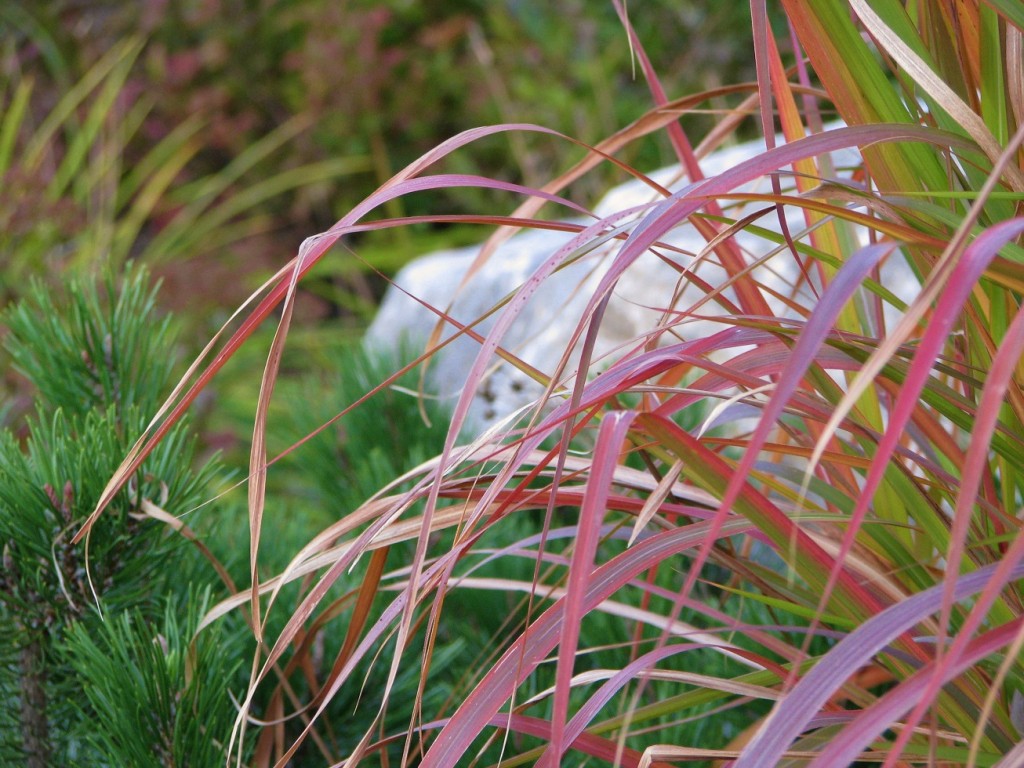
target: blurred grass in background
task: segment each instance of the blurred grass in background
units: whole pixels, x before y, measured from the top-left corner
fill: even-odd
[[[155,238],[167,283],[162,300],[193,311],[230,305],[256,287],[236,279],[238,264],[280,266],[310,232],[322,231],[404,165],[461,130],[497,122],[533,122],[593,144],[642,114],[652,104],[643,78],[635,75],[628,41],[610,3],[458,0],[334,2],[330,0],[147,2],[51,0],[30,3],[14,1],[0,7],[4,45],[0,70],[2,102],[9,108],[23,83],[33,83],[16,145],[25,142],[58,104],[68,106],[64,133],[52,136],[54,163],[81,138],[90,109],[102,128],[123,138],[118,151],[125,176],[107,179],[107,190],[118,200],[134,169],[170,175],[150,191],[138,234],[123,256],[140,256]],[[754,79],[747,9],[741,4],[660,1],[644,3],[632,20],[672,92],[687,92]],[[475,143],[448,161],[447,169],[538,185],[568,163],[564,143],[517,134],[509,138]],[[357,329],[372,312],[382,287],[355,259],[338,259],[305,287],[315,296],[307,310],[314,316],[352,320]],[[400,227],[357,240],[360,258],[388,273],[425,250],[476,240],[478,229],[415,231]],[[387,215],[462,213],[501,209],[493,193],[464,187],[394,202]],[[227,210],[209,226],[217,241],[165,235],[169,222],[206,192]],[[117,46],[129,46],[101,111],[95,93],[83,93],[78,103],[66,104],[66,95]],[[20,215],[21,227],[46,227],[65,237],[94,212],[86,202],[76,207],[61,198],[61,216],[42,205]],[[661,137],[629,147],[622,159],[643,169],[674,161],[667,142]],[[577,192],[583,201],[595,200],[612,183],[608,172],[591,174]],[[44,183],[45,167],[14,171]],[[256,200],[252,184],[275,179]],[[237,209],[223,203],[247,190]]]

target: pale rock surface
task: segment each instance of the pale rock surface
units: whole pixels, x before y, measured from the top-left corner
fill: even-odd
[[[441,251],[421,257],[403,268],[394,279],[398,286],[432,306],[446,311],[461,323],[470,324],[523,283],[574,235],[527,229],[503,243],[464,288],[455,293],[470,266],[480,252],[480,246]],[[594,291],[622,242],[613,240],[544,281],[502,341],[502,346],[545,373],[553,373]],[[699,288],[680,286],[679,267],[673,268],[648,251],[625,272],[618,282],[600,328],[592,372],[600,369],[634,346],[663,316],[665,307],[686,310],[703,296]],[[422,351],[438,317],[392,285],[364,339],[369,347],[392,351],[404,346],[411,351]],[[482,431],[513,411],[530,404],[542,394],[541,386],[497,357],[487,377],[474,396],[467,427],[472,433]],[[429,383],[436,395],[454,405],[479,350],[479,343],[465,336],[439,352],[430,365]],[[663,239],[684,252],[664,252],[681,267],[692,267],[700,278],[716,286],[723,282],[725,274],[714,255],[693,263],[707,243],[688,222]],[[634,180],[612,189],[593,211],[599,218],[658,199],[646,184]],[[787,249],[757,267],[758,278],[785,294],[791,293],[797,270]],[[706,177],[714,176],[765,150],[763,143],[755,142],[712,153],[700,163]],[[772,242],[742,232],[735,238],[750,264],[778,249]],[[693,338],[720,330],[727,326],[709,320],[688,321],[676,326],[672,339]],[[685,183],[677,167],[658,170],[650,178],[675,191]],[[786,218],[794,238],[806,227],[802,211],[789,207]],[[778,215],[773,209],[756,221],[759,226],[778,232]],[[859,157],[854,151],[832,156],[838,167],[858,165]],[[771,191],[768,180],[737,191]],[[493,326],[496,314],[475,328],[483,336]],[[697,311],[703,315],[718,313],[717,305],[709,302]],[[578,344],[567,371],[574,374],[578,363]],[[783,303],[774,301],[773,310],[785,315]]]

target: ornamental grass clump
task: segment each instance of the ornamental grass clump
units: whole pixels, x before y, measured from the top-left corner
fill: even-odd
[[[1024,462],[1023,317],[1024,81],[1020,68],[1024,15],[1017,4],[785,0],[787,36],[773,36],[761,1],[750,7],[758,80],[669,101],[636,37],[629,37],[657,106],[542,189],[430,170],[466,143],[538,126],[503,125],[462,133],[403,170],[328,230],[305,241],[210,360],[202,358],[116,474],[81,540],[114,494],[260,322],[280,309],[256,408],[249,477],[250,584],[208,613],[207,624],[234,610],[250,610],[259,650],[234,736],[241,739],[259,690],[279,683],[279,664],[306,671],[317,693],[295,706],[295,726],[260,763],[283,765],[332,728],[326,706],[343,689],[359,688],[367,660],[387,671],[372,726],[333,756],[348,765],[387,759],[394,765],[571,764],[589,758],[621,766],[730,759],[737,766],[854,764],[1018,765],[1024,757],[1022,472]],[[555,204],[565,216],[587,216],[586,207],[563,196],[567,185],[626,145],[658,131],[668,136],[688,180],[670,191],[652,183],[653,203],[568,228],[578,234],[492,310],[497,319],[485,335],[468,325],[456,329],[481,346],[439,454],[331,523],[271,579],[260,573],[262,532],[278,523],[265,483],[274,469],[264,436],[299,281],[335,243],[351,233],[405,224],[368,216],[389,200],[415,192],[470,184],[527,197],[511,216],[460,217],[490,225],[552,227],[538,211]],[[580,371],[529,367],[501,342],[539,284],[570,259],[611,260],[569,344],[581,343]],[[662,306],[662,320],[598,366],[589,353],[618,278],[651,251],[703,296]],[[459,438],[472,395],[499,358],[546,386],[546,394],[523,420],[474,439]],[[747,120],[759,121],[768,150],[714,177],[702,177],[700,158]],[[476,636],[480,660],[462,671],[432,663],[436,644],[448,636],[487,595]],[[734,104],[697,147],[685,131],[687,114],[715,97]],[[761,236],[792,269],[772,271],[738,246],[735,233]],[[286,584],[299,585],[302,599],[275,634],[264,631]],[[858,147],[864,160],[849,176],[835,174],[828,153]],[[695,228],[708,242],[698,253],[681,252],[670,240],[679,227]],[[343,575],[359,579],[350,608],[327,598]],[[420,677],[414,698],[390,696],[396,680],[412,668]],[[914,281],[895,290],[883,277],[895,263]],[[454,694],[439,704],[426,694],[455,675]],[[329,658],[312,665],[313,634],[322,636]],[[694,318],[715,323],[696,338],[687,331]],[[715,417],[695,428],[691,408]],[[846,126],[821,130],[835,112]],[[794,208],[804,216],[802,228],[788,225]],[[737,191],[763,178],[766,191]]]

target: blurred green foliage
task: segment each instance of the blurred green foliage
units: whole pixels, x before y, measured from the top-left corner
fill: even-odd
[[[330,0],[215,0],[143,3],[47,1],[10,5],[0,18],[10,29],[3,75],[27,71],[45,75],[54,96],[119,40],[139,36],[147,42],[126,82],[125,98],[144,98],[153,105],[125,150],[128,162],[143,156],[152,143],[173,133],[185,116],[203,120],[202,147],[187,168],[192,177],[216,172],[281,125],[295,118],[310,126],[265,160],[260,171],[267,176],[329,158],[371,158],[365,170],[353,178],[318,178],[265,203],[272,212],[276,245],[287,236],[288,251],[306,234],[323,229],[403,166],[459,131],[497,122],[533,122],[593,144],[636,118],[652,105],[647,86],[634,64],[627,37],[610,3],[573,0],[553,4],[531,0],[334,1]],[[745,44],[750,24],[744,5],[657,0],[632,9],[631,19],[672,96],[753,78],[753,61]],[[579,155],[579,149],[551,138],[516,135],[473,144],[446,162],[446,169],[541,184]],[[389,215],[499,210],[493,194],[461,187],[393,202]],[[418,251],[406,229],[369,236],[366,253],[372,263],[380,256],[393,268],[396,246],[408,258]],[[668,144],[661,138],[631,146],[622,159],[648,169],[672,161]],[[593,201],[609,184],[598,172],[577,193]],[[693,116],[694,131],[710,125],[710,116]]]

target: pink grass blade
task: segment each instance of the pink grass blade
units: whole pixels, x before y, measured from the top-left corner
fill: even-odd
[[[963,560],[969,527],[983,470],[987,463],[990,441],[998,422],[1000,409],[1024,347],[1024,315],[1017,314],[988,372],[958,492],[951,534],[947,570],[951,574],[958,573]],[[924,695],[914,708],[908,723],[914,727],[938,691],[948,667],[957,663],[959,654],[985,616],[997,594],[987,591],[974,607],[946,655],[942,652],[948,631],[953,601],[953,584],[947,578],[943,595],[940,620],[939,662]],[[961,287],[955,274],[951,279],[953,287],[941,300],[936,312],[943,319],[943,301],[960,293],[965,301],[967,290],[973,289],[977,277],[997,251],[1024,231],[1024,218],[996,224],[977,237],[964,253],[963,261],[969,262],[976,259],[980,264],[980,270],[976,268],[973,281]],[[1023,549],[1019,534],[1005,559],[1012,560],[1011,554]],[[894,747],[895,754],[906,740],[901,733]],[[938,323],[940,329],[949,325],[951,321]],[[922,353],[928,338],[927,334],[922,343]]]
[[[448,466],[455,438],[465,421],[475,392],[484,375],[503,336],[515,320],[525,309],[528,301],[547,277],[576,249],[584,246],[603,231],[609,224],[608,219],[598,222],[585,229],[558,250],[538,268],[515,293],[481,344],[481,348],[468,374],[462,393],[453,410],[447,440],[441,455],[441,466]],[[546,436],[535,430],[532,437],[526,440],[519,450],[519,455],[503,467],[500,474],[487,489],[481,502],[482,507],[488,504],[517,469],[522,455],[536,447]],[[427,501],[427,518],[437,506],[436,486]],[[576,330],[577,335],[588,325],[589,313],[583,316]],[[569,407],[575,406],[579,395],[575,395]],[[618,214],[618,217],[628,216],[633,210]],[[591,331],[589,345],[595,335]],[[568,346],[576,346],[574,339]],[[581,381],[576,389],[577,394],[580,390]]]
[[[456,765],[477,735],[497,714],[499,709],[513,694],[516,688],[547,656],[560,639],[565,601],[560,600],[536,619],[526,634],[519,637],[462,703],[427,752],[421,765],[427,768]],[[650,536],[596,569],[586,591],[583,608],[590,611],[631,580],[664,559],[696,546],[707,533],[706,523],[699,523]],[[752,525],[746,520],[736,519],[728,521],[722,530],[724,535],[735,535],[749,531]]]
[[[946,585],[937,585],[906,598],[865,621],[825,654],[773,709],[736,761],[735,768],[768,768],[777,764],[780,757],[835,692],[857,671],[896,639],[932,614]],[[968,574],[954,578],[954,597],[957,601],[964,600],[982,591],[996,573],[998,567],[989,565]],[[1010,580],[1024,578],[1024,562],[1018,562],[1007,575]]]
[[[702,630],[689,623],[667,617],[655,611],[633,606],[625,602],[609,599],[601,601],[595,609],[605,614],[666,631],[673,635],[687,637],[703,648],[710,648],[738,663],[756,669],[761,669],[765,666],[759,661],[753,660],[748,652],[727,640],[719,638],[715,632]],[[562,600],[567,598],[568,590],[563,587],[552,586],[533,580],[515,580],[495,578],[460,577],[452,583],[460,589],[492,590],[498,592],[522,592],[549,600]],[[566,565],[563,558],[545,553],[541,553],[544,562],[549,564]],[[521,550],[518,546],[513,548],[512,553],[532,560],[537,556],[535,552]],[[561,538],[575,538],[573,532],[560,531]],[[691,603],[694,610],[704,611],[704,605]],[[630,582],[629,587],[642,588],[639,582]]]
[[[278,765],[284,767],[299,748],[342,685],[348,681],[357,664],[376,649],[386,636],[395,632],[394,622],[401,622],[410,601],[410,591],[403,588],[366,631],[362,639],[344,662],[331,681],[320,691],[319,704],[311,716],[304,730],[285,752]],[[349,557],[344,557],[335,562],[289,621],[289,626],[296,627],[290,631],[286,628],[269,654],[264,666],[263,675],[269,670],[270,659],[278,658],[299,629],[309,618],[326,591],[362,550],[360,546],[353,545],[348,552]],[[386,695],[376,716],[348,759],[354,764],[358,764],[359,759],[369,744],[375,725],[383,715],[387,704]],[[433,563],[421,575],[424,581],[433,581],[459,554],[455,552]],[[244,704],[243,710],[251,704],[252,691]],[[401,655],[398,648],[396,655]]]
[[[756,75],[758,86],[759,112],[762,135],[769,150],[776,147],[774,113],[772,101],[773,84],[771,67],[769,63],[769,39],[771,32],[768,22],[765,0],[750,0],[749,5],[752,25],[753,49]],[[772,188],[775,193],[779,193],[778,188]]]
[[[318,258],[341,235],[348,223],[355,221],[374,207],[402,194],[410,192],[443,187],[480,185],[485,187],[493,185],[512,191],[532,193],[528,188],[462,175],[448,175],[404,180],[392,185],[386,185],[362,204],[358,206],[330,230],[314,239],[314,243],[321,240],[326,241],[317,255]],[[419,574],[425,555],[425,548],[437,503],[438,484],[432,484],[423,519],[423,533],[417,540],[413,560],[413,567],[408,590],[413,594],[417,594]],[[398,628],[396,651],[389,668],[383,699],[385,703],[398,673],[398,665],[403,651],[406,646],[412,623],[413,602],[409,600]],[[446,466],[453,447],[453,441],[459,429],[460,419],[465,419],[465,413],[457,406],[442,455],[441,464]],[[553,201],[563,200],[567,206],[585,214],[585,210],[570,202],[539,191],[540,196]],[[289,622],[288,632],[294,634],[298,628],[295,624],[294,619]],[[333,567],[330,572],[336,578],[339,572]],[[317,603],[324,593],[318,590]],[[280,648],[282,644],[280,638],[275,647]],[[491,353],[496,349],[498,343],[494,343]],[[254,682],[257,673],[254,668]],[[296,271],[294,279],[300,274]]]
[[[979,662],[1011,644],[1024,628],[1024,619],[1018,619],[974,638],[964,646],[963,653],[954,664],[933,664],[917,671],[860,713],[834,737],[811,764],[811,768],[828,768],[832,766],[852,764],[868,745],[896,723],[903,714],[910,711],[916,703],[929,695],[927,690],[933,678],[938,675],[943,683],[950,682]],[[901,732],[913,732],[912,727],[901,723]]]
[[[462,393],[453,410],[447,435],[440,459],[441,467],[449,466],[456,438],[467,417],[473,397],[505,333],[520,313],[524,311],[526,304],[545,279],[560,265],[566,256],[606,226],[604,222],[598,222],[574,237],[536,270],[532,276],[518,289],[481,344],[481,348],[468,374]],[[439,498],[440,482],[430,484],[423,520],[423,531],[416,543],[408,589],[413,595],[419,591],[419,571],[424,561],[431,523]],[[480,504],[482,508],[489,504],[490,498],[518,468],[519,458],[514,458],[512,462],[506,464],[498,478],[492,482]],[[398,649],[403,649],[412,621],[413,601],[410,600],[398,631]],[[400,653],[396,651],[390,671],[386,691],[390,689],[397,675]]]
[[[250,609],[254,634],[257,643],[262,645],[264,628],[261,619],[258,561],[261,528],[265,504],[267,467],[266,432],[266,421],[292,317],[299,274],[307,254],[308,240],[300,249],[297,266],[292,272],[285,297],[282,314],[269,351],[258,397],[250,455],[248,497],[248,509],[250,528],[250,576],[251,590]],[[257,668],[255,663],[252,671],[255,676]]]
[[[511,733],[519,733],[548,741],[550,737],[551,727],[549,722],[540,718],[519,714],[511,714],[494,717],[487,725]],[[612,762],[616,756],[616,743],[608,739],[588,733],[582,733],[573,743],[573,748],[582,754],[594,757],[605,762]],[[632,749],[626,749],[621,757],[619,764],[625,768],[639,768],[642,764],[642,754]],[[423,724],[416,732],[423,733],[445,727],[449,721],[442,719]],[[380,740],[369,748],[368,753],[379,751],[404,736],[395,736]],[[657,762],[647,764],[655,768],[673,768],[670,764]]]
[[[742,84],[721,87],[670,101],[664,108],[656,108],[592,148],[590,153],[567,171],[542,188],[548,192],[557,192],[565,188],[602,162],[610,161],[632,176],[646,183],[657,193],[667,197],[669,193],[644,175],[614,158],[614,154],[633,141],[653,133],[678,120],[680,115],[706,101],[737,94],[747,94],[751,89],[750,85]],[[743,120],[747,109],[756,103],[757,93],[748,95],[736,114],[726,120],[705,139],[695,151],[695,157],[700,158],[716,147],[735,129],[735,125]],[[541,201],[529,200],[520,205],[512,215],[516,217],[532,217],[539,209]],[[699,174],[691,180],[703,178],[703,174]]]
[[[795,28],[791,20],[787,18],[787,24],[790,42],[795,55],[795,64],[798,81],[803,89],[802,98],[802,113],[811,133],[818,133],[822,131],[822,120],[821,111],[816,100],[809,93],[811,86],[811,78],[808,70],[806,58],[802,52],[800,42]]]
[[[641,656],[622,669],[615,672],[581,707],[566,728],[566,740],[572,744],[584,733],[586,728],[604,706],[623,688],[640,675],[653,667],[660,661],[683,652],[704,647],[696,644],[684,643],[663,646]],[[744,696],[753,696],[770,700],[776,699],[779,695],[774,689],[744,684],[722,679],[711,679],[702,682],[706,685],[714,686]]]
[[[1024,140],[1024,125],[1019,130],[985,182],[975,202],[947,246],[918,298],[910,305],[891,337],[884,338],[869,360],[864,364],[823,431],[823,437],[816,449],[816,453],[811,462],[812,469],[817,464],[819,451],[823,450],[824,442],[835,433],[839,423],[849,411],[855,399],[863,394],[902,341],[909,335],[912,327],[921,320],[931,302],[937,300],[942,286],[942,277],[950,270],[949,262],[966,247],[973,228],[979,217],[985,200],[998,184],[1003,168],[1010,163],[1020,145]],[[999,264],[999,257],[993,254],[988,260],[988,266]]]
[[[595,443],[593,463],[588,477],[586,491],[579,513],[577,536],[569,569],[557,667],[551,742],[539,765],[555,767],[560,764],[566,749],[564,735],[580,629],[585,612],[583,602],[592,573],[602,520],[607,508],[608,494],[623,443],[633,419],[633,413],[609,413],[603,420]]]
[[[210,355],[218,340],[237,316],[269,286],[278,284],[287,271],[287,267],[280,271],[250,296],[214,336],[191,365],[177,385],[171,395],[160,408],[142,435],[137,440],[102,492],[96,508],[84,522],[72,539],[72,543],[77,543],[88,534],[98,517],[172,427],[176,423],[216,372],[248,337],[259,323],[270,313],[272,307],[264,309],[267,299],[262,300],[208,367],[200,373],[196,382],[189,386],[188,382],[199,370],[203,361]]]

